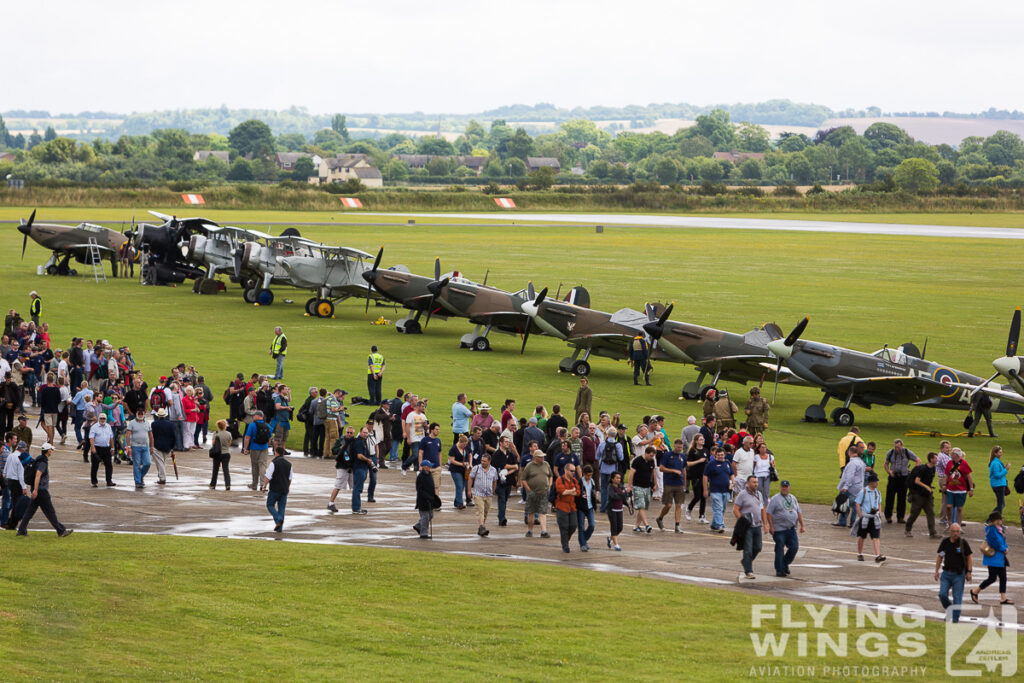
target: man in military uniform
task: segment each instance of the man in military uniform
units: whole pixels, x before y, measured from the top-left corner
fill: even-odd
[[[767,425],[770,406],[768,402],[760,396],[760,391],[758,387],[752,387],[750,390],[750,398],[745,407],[746,421],[748,433],[752,434],[762,433],[765,429]]]
[[[723,389],[719,394],[717,399],[714,404],[714,413],[716,417],[719,428],[723,429],[735,428],[736,424],[735,418],[735,414],[738,410],[738,406],[730,399],[727,390]]]
[[[282,328],[279,326],[274,328],[274,332],[275,336],[270,347],[270,354],[276,361],[276,368],[275,375],[269,379],[283,379],[283,366],[287,350],[287,339],[283,332]]]
[[[385,361],[383,355],[378,352],[378,347],[373,344],[368,360],[368,373],[367,377],[368,399],[370,405],[379,406],[383,399],[381,395],[382,387],[382,377],[385,367]]]
[[[37,326],[40,324],[41,306],[41,299],[36,291],[32,291],[30,294],[30,314],[32,322]]]
[[[717,396],[717,392],[713,387],[707,391],[705,399],[702,406],[703,412],[703,417],[706,423],[707,419],[715,414],[714,407]]]
[[[18,415],[18,425],[14,427],[11,431],[16,436],[18,441],[22,441],[29,447],[31,447],[33,436],[31,428],[28,425],[28,418],[25,414]]]
[[[645,384],[650,386],[649,376],[650,372],[650,348],[644,335],[637,335],[632,339],[630,350],[630,358],[633,365],[633,373],[634,385],[639,385],[639,376],[642,371],[645,380]]]

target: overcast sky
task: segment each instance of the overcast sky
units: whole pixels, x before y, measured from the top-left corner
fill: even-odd
[[[777,98],[824,104],[833,108],[878,106],[887,111],[976,111],[991,107],[1024,110],[1024,3],[875,0],[840,3],[813,1],[658,2],[523,0],[498,4],[481,0],[268,1],[229,2],[181,0],[171,3],[48,0],[44,3],[3,3],[3,54],[7,56],[0,89],[0,109],[47,109],[53,113],[98,110],[122,112],[221,106],[283,109],[296,104],[315,112],[475,112],[507,104],[549,102],[563,107],[684,102],[696,104],[751,102]]]

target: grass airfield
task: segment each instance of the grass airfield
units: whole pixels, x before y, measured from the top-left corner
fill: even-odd
[[[476,679],[496,673],[515,679],[596,678],[630,677],[655,680],[697,667],[720,680],[747,678],[751,666],[762,663],[748,645],[750,595],[530,565],[348,548],[146,537],[75,535],[70,557],[47,533],[27,539],[0,536],[7,557],[0,584],[17,596],[0,614],[0,642],[10,643],[17,633],[60,637],[61,658],[31,655],[11,673],[17,678],[254,678],[284,671],[290,679],[322,678],[343,670],[352,678]],[[303,226],[303,236],[374,252],[384,245],[383,267],[402,262],[416,273],[431,274],[435,256],[449,269],[506,289],[587,286],[594,308],[609,311],[650,301],[676,302],[674,318],[740,333],[771,320],[788,331],[805,314],[812,320],[804,336],[865,351],[928,338],[928,357],[982,376],[990,375],[991,361],[1003,352],[1012,307],[1018,305],[1016,243],[1005,241],[692,229],[659,231],[587,226],[481,228],[445,218],[443,227],[354,214],[200,211],[178,209],[179,216],[200,213],[220,222],[337,222],[339,226]],[[523,415],[538,403],[571,407],[578,381],[556,371],[566,345],[535,334],[521,357],[519,339],[494,333],[489,354],[459,349],[458,338],[471,327],[464,319],[433,320],[424,335],[406,337],[370,322],[381,315],[393,322],[405,313],[352,301],[339,304],[333,320],[304,317],[302,305],[311,294],[279,287],[272,307],[246,306],[236,285],[216,296],[193,295],[189,286],[150,288],[129,280],[36,277],[49,253],[31,242],[21,261],[21,235],[10,225],[0,231],[2,305],[26,313],[30,289],[39,291],[56,346],[77,335],[129,345],[150,381],[178,362],[194,363],[218,394],[234,372],[272,371],[268,349],[274,325],[282,324],[290,340],[285,376],[297,396],[316,383],[365,395],[365,356],[374,343],[386,356],[385,396],[401,386],[432,399],[427,414],[448,429],[450,404],[461,390],[494,406],[514,396]],[[825,503],[834,496],[839,428],[800,423],[805,407],[821,398],[815,389],[781,386],[767,433],[781,477],[791,479],[800,501]],[[591,377],[595,408],[618,412],[631,424],[647,413],[663,413],[674,436],[699,405],[678,399],[680,387],[696,375],[692,367],[659,362],[649,387],[633,387],[627,364],[595,357]],[[854,409],[863,435],[882,449],[909,430],[958,433],[964,413],[905,407]],[[677,649],[653,646],[651,665],[637,672],[625,650],[595,647],[604,637],[630,629],[639,603],[651,628],[684,643]],[[901,222],[1024,227],[1018,215],[900,215]],[[69,208],[39,212],[37,221],[90,220],[117,228],[132,212]],[[1021,429],[1011,417],[998,417],[996,428],[1012,470],[1022,465]],[[567,630],[553,600],[537,606],[536,587],[585,607]],[[991,509],[994,499],[982,473],[966,516],[978,521]],[[991,440],[955,438],[977,470],[986,463]],[[43,603],[21,597],[39,574],[59,577]],[[689,629],[695,607],[733,628]],[[921,456],[937,447],[938,438],[910,437],[906,444]],[[0,219],[26,218],[31,209],[3,208]],[[725,383],[742,410],[747,388]],[[912,662],[942,672],[941,656]],[[95,649],[95,634],[108,633],[111,645]],[[709,668],[708,653],[729,653]],[[523,634],[524,620],[545,630]],[[464,589],[444,591],[456,575]],[[941,625],[929,624],[931,637],[941,638]],[[274,659],[259,654],[284,644]],[[431,586],[409,589],[427,575]],[[227,411],[216,398],[214,417]],[[493,607],[481,615],[480,599]]]

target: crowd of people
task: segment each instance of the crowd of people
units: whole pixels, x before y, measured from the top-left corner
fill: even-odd
[[[302,437],[290,441],[307,458],[334,460],[335,477],[326,507],[338,514],[338,494],[346,494],[352,515],[368,514],[364,502],[374,504],[379,470],[415,471],[417,534],[430,539],[434,513],[442,506],[443,474],[450,476],[452,509],[474,508],[478,535],[487,537],[492,520],[504,528],[513,520],[509,507],[520,499],[526,538],[549,538],[548,517],[553,512],[562,551],[570,554],[573,541],[586,553],[601,516],[607,517],[606,547],[618,552],[627,522],[636,537],[652,534],[654,529],[684,533],[685,521],[724,535],[727,518],[733,518],[731,543],[741,550],[742,576],[751,581],[766,527],[775,544],[774,574],[788,576],[806,525],[790,481],[781,478],[765,435],[771,406],[754,386],[742,411],[725,390],[707,392],[700,417],[690,416],[676,439],[670,436],[664,416],[653,414],[629,424],[617,413],[593,409],[593,391],[582,377],[569,418],[560,405],[536,405],[522,416],[513,397],[505,399],[498,410],[461,392],[441,413],[450,426],[451,445],[441,443],[441,422],[428,416],[428,399],[399,388],[391,399],[379,399],[384,360],[375,346],[367,359],[368,387],[375,400],[352,398],[367,411],[365,419],[353,420],[342,388],[311,387],[300,401],[283,380],[283,356],[287,343],[278,327],[270,353],[278,362],[274,375],[238,373],[222,393],[227,418],[217,421],[211,437],[209,421],[215,393],[193,366],[181,363],[150,385],[137,369],[129,347],[75,337],[66,350],[51,348],[46,326],[20,320],[12,310],[0,350],[5,443],[0,459],[4,482],[0,523],[24,533],[35,510],[41,508],[59,534],[66,535],[48,497],[48,458],[58,437],[63,445],[72,433],[85,462],[90,463],[91,484],[113,486],[113,465],[131,465],[135,488],[145,488],[148,471],[155,465],[158,485],[165,485],[177,452],[208,449],[212,467],[209,488],[231,488],[230,457],[234,447],[249,458],[249,489],[266,493],[275,531],[282,532],[293,471],[287,448],[293,428],[302,427]],[[870,539],[877,564],[886,560],[879,543],[884,522],[902,524],[907,537],[923,513],[931,537],[937,538],[932,481],[937,474],[940,497],[939,521],[950,531],[940,547],[936,577],[956,605],[971,574],[970,547],[962,537],[963,507],[974,492],[973,472],[963,451],[944,441],[922,461],[898,439],[882,459],[854,426],[839,442],[840,476],[834,510],[838,525],[857,537],[857,558],[864,561],[864,545]],[[998,581],[1001,601],[1006,605],[1006,534],[1002,524],[1008,468],[997,445],[990,454],[987,474],[998,504],[986,523],[986,579],[970,597]],[[46,437],[38,459],[29,457],[33,436],[26,411],[36,415]],[[888,478],[883,497],[878,476],[883,470]]]

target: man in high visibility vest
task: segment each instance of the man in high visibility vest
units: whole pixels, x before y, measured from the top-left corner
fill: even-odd
[[[650,367],[649,356],[650,348],[644,335],[638,335],[631,341],[630,356],[630,360],[633,365],[634,371],[633,375],[634,385],[639,385],[639,377],[642,372],[646,385],[651,386],[649,377],[650,373]]]
[[[283,379],[283,366],[287,350],[287,339],[283,332],[282,328],[279,326],[274,328],[274,332],[275,336],[270,347],[270,355],[277,360],[275,375],[269,379]]]
[[[369,395],[368,400],[371,405],[379,406],[382,400],[381,394],[382,378],[385,366],[385,361],[383,355],[378,352],[377,346],[373,345],[368,359],[368,367],[367,386]]]
[[[40,324],[41,306],[41,299],[36,291],[32,291],[30,294],[30,314],[32,322],[37,326]]]

